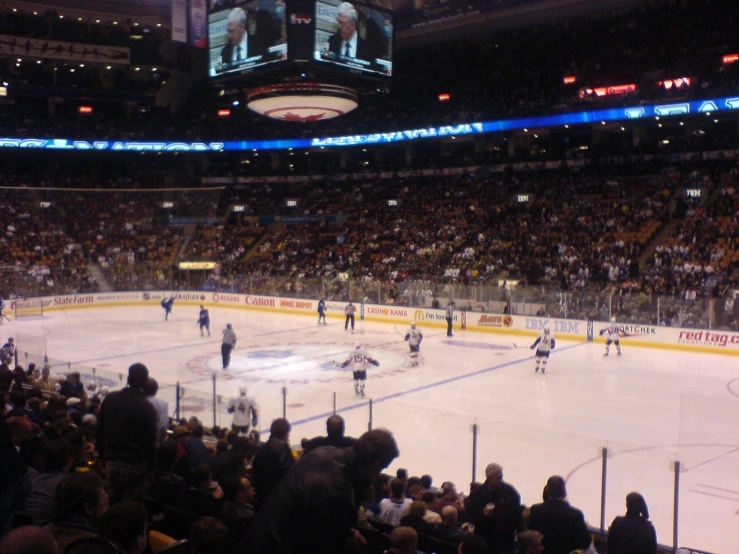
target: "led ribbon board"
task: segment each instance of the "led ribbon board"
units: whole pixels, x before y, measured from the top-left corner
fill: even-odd
[[[307,139],[208,142],[116,141],[89,141],[65,139],[0,138],[0,148],[19,148],[80,151],[161,152],[207,152],[261,150],[285,150],[291,148],[339,147],[391,143],[413,140],[469,135],[538,128],[548,128],[566,125],[577,125],[607,122],[714,113],[735,110],[739,110],[739,97],[725,97],[711,99],[645,106],[603,109],[527,118],[484,122],[367,134]]]

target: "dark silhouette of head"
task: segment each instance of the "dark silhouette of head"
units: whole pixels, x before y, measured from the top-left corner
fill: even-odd
[[[335,414],[329,417],[326,424],[327,432],[328,437],[337,438],[343,437],[345,432],[345,424],[344,419],[340,416]]]
[[[149,372],[147,367],[141,363],[135,363],[129,367],[128,381],[128,385],[132,388],[143,390],[143,388],[146,384],[149,378]]]

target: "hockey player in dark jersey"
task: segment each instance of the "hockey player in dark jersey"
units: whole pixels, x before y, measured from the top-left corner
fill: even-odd
[[[211,336],[210,327],[209,310],[205,309],[203,305],[201,305],[199,315],[198,322],[197,322],[200,328],[200,333],[202,338],[204,335],[204,329],[206,329],[209,337]]]
[[[168,321],[168,317],[172,312],[172,308],[174,301],[174,293],[170,298],[166,298],[161,301],[161,305],[165,310],[165,321]]]

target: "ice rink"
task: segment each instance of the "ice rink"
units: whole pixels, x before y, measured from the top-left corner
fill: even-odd
[[[208,426],[213,423],[213,375],[216,379],[217,423],[229,426],[232,418],[220,409],[243,381],[260,406],[262,429],[282,413],[285,387],[287,416],[293,425],[291,443],[298,444],[301,438],[324,434],[326,417],[336,409],[347,420],[347,434],[358,436],[371,425],[394,431],[402,454],[389,471],[405,466],[412,475],[431,474],[437,486],[450,479],[465,493],[473,476],[473,423],[478,425],[476,480],[484,480],[484,465],[495,461],[503,466],[506,480],[518,489],[525,504],[538,502],[547,477],[558,473],[567,479],[570,502],[584,511],[590,525],[600,526],[602,448],[608,447],[606,525],[625,510],[624,496],[632,490],[644,493],[661,544],[672,545],[674,461],[681,462],[679,544],[721,554],[739,554],[739,364],[737,357],[637,348],[623,340],[623,356],[603,357],[603,343],[558,342],[545,375],[535,373],[530,337],[456,330],[450,339],[442,328],[419,325],[425,333],[419,366],[411,367],[404,326],[358,321],[354,332],[344,330],[343,320],[328,318],[328,326],[317,325],[315,318],[211,307],[212,337],[201,338],[196,324],[198,307],[175,304],[169,323],[158,306],[50,311],[43,316],[4,323],[1,339],[14,335],[20,351],[46,349],[57,374],[77,368],[85,379],[103,383],[119,381],[131,363],[144,362],[160,383],[160,393],[174,412],[176,381],[184,387],[183,416],[198,415]],[[336,367],[354,347],[359,341],[382,365],[369,370],[366,399],[354,395],[351,371]],[[220,337],[227,321],[240,337],[228,371],[221,370]]]

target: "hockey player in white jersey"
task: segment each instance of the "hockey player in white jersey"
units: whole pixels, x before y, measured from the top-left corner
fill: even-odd
[[[530,348],[532,349],[536,348],[536,364],[535,371],[537,372],[541,369],[543,375],[546,371],[546,367],[550,353],[555,347],[555,339],[553,334],[548,327],[544,327],[540,335],[532,345]]]
[[[248,434],[250,425],[254,427],[258,424],[258,412],[254,398],[247,397],[247,387],[243,385],[239,387],[239,396],[230,398],[228,405],[227,412],[233,414],[232,430],[246,435]]]
[[[361,345],[357,345],[354,351],[350,353],[349,357],[343,362],[342,367],[348,367],[351,363],[353,370],[353,374],[355,393],[357,395],[365,396],[365,386],[367,375],[367,362],[377,367],[381,364],[378,361],[369,356],[365,349]]]
[[[421,330],[416,327],[416,322],[413,320],[403,339],[409,343],[411,355],[411,365],[416,367],[419,363],[418,359],[420,350],[420,345],[423,339],[423,334]]]
[[[612,343],[616,345],[618,357],[622,354],[620,346],[620,340],[621,332],[620,328],[616,322],[616,318],[612,316],[610,325],[600,331],[600,336],[607,335],[604,356],[609,356],[610,346]]]

